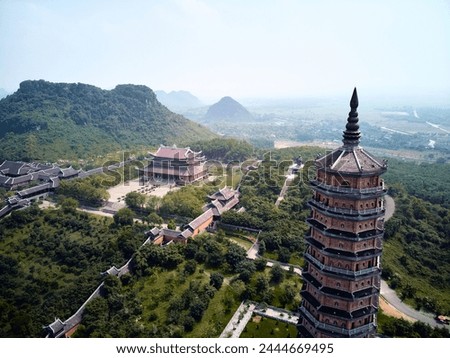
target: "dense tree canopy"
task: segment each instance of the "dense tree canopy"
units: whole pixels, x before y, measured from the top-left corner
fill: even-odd
[[[120,241],[126,239],[128,246],[137,247],[143,242],[142,227],[136,226],[125,238],[125,233],[118,233],[110,218],[99,218],[73,209],[70,204],[69,209],[63,205],[60,209],[41,210],[36,206],[14,212],[8,217],[2,219],[0,227],[0,313],[0,337],[39,337],[44,334],[42,327],[51,323],[57,317],[63,319],[69,318],[91,294],[101,280],[100,273],[105,271],[112,265],[119,267],[126,262],[132,249],[126,249]]]
[[[227,163],[233,161],[243,162],[254,154],[254,147],[246,141],[229,138],[217,138],[219,139],[204,140],[192,143],[191,146],[195,151],[201,150],[208,160],[215,160]]]
[[[69,180],[60,181],[60,185],[56,191],[56,194],[65,197],[69,197],[77,200],[82,204],[95,207],[98,207],[104,204],[104,201],[108,199],[109,195],[106,189],[107,187],[105,184],[104,177],[100,175],[81,179]]]
[[[192,219],[200,215],[203,211],[202,209],[207,200],[207,195],[213,193],[216,189],[216,187],[209,185],[204,185],[200,187],[192,186],[186,186],[178,190],[170,192],[163,197],[159,210],[159,213],[163,216],[171,216],[176,215],[185,218]]]

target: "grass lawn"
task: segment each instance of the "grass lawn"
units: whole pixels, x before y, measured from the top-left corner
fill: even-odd
[[[242,247],[247,251],[248,251],[253,244],[249,241],[243,238],[235,236],[230,235],[226,235],[226,238],[231,241],[237,244]]]
[[[292,274],[285,271],[284,277],[281,282],[276,283],[271,281],[271,268],[267,267],[263,272],[256,272],[253,276],[249,285],[250,285],[256,288],[256,282],[258,281],[258,277],[263,276],[267,279],[268,285],[267,289],[258,292],[252,299],[258,302],[265,302],[270,305],[281,308],[284,308],[288,310],[295,310],[298,308],[301,299],[300,294],[302,283],[301,277],[296,274]]]
[[[292,255],[289,262],[291,265],[295,265],[298,266],[303,267],[304,263],[304,259],[302,255],[301,255],[296,254]]]
[[[228,297],[233,297],[232,288],[224,283],[220,290],[215,295],[211,300],[208,307],[199,323],[195,325],[194,329],[185,336],[191,338],[210,338],[219,337],[222,332],[239,306],[240,302],[235,301],[229,310],[225,309],[224,302]]]
[[[226,185],[234,188],[235,189],[236,189],[240,182],[242,177],[242,173],[240,169],[241,168],[233,168],[232,173],[230,173],[228,172],[226,176]]]
[[[263,256],[264,258],[272,260],[278,260],[278,254],[277,252],[267,251],[266,251]]]
[[[296,253],[291,255],[289,262],[289,264],[298,266],[302,267],[304,264],[304,259],[302,255],[303,254],[298,254]],[[274,251],[266,251],[263,256],[264,258],[272,260],[278,261],[278,252]]]
[[[240,182],[242,177],[241,169],[237,167],[233,167],[232,171],[224,167],[214,168],[210,168],[210,175],[215,176],[218,183],[221,188],[225,185],[236,189]]]
[[[141,278],[133,285],[132,289],[136,291],[142,302],[143,311],[142,316],[142,323],[147,329],[151,329],[152,325],[161,326],[165,325],[170,300],[175,297],[180,297],[189,286],[190,282],[208,283],[210,272],[205,270],[202,265],[199,265],[195,273],[186,277],[178,270],[167,271],[162,269],[156,269],[150,277]],[[192,331],[185,334],[186,337],[218,337],[226,326],[241,302],[234,302],[234,294],[231,288],[225,280],[221,288],[215,294],[211,300],[201,320],[195,324]],[[230,303],[229,309],[226,309],[224,303],[227,299]]]
[[[300,293],[302,282],[301,277],[296,274],[288,274],[286,271],[285,277],[282,283],[278,284],[270,284],[274,291],[274,297],[271,303],[271,305],[293,311],[299,307],[301,298]],[[286,291],[289,286],[292,290],[291,291],[296,293],[294,298],[286,299]]]
[[[253,316],[244,329],[240,337],[241,338],[295,338],[297,335],[297,330],[295,326],[291,324],[289,324],[272,319],[264,317],[258,316]]]

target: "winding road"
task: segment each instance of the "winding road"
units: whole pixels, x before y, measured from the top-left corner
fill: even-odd
[[[434,327],[446,327],[436,321],[431,313],[428,313],[421,311],[416,310],[410,306],[406,304],[399,298],[394,290],[389,287],[386,281],[381,280],[381,287],[380,291],[381,295],[387,302],[389,304],[402,313],[410,318],[415,321],[417,320],[428,324]],[[395,211],[395,201],[391,196],[385,195],[385,221],[389,220],[393,215]]]
[[[422,311],[418,311],[401,301],[394,290],[389,287],[386,281],[381,280],[381,294],[384,299],[392,306],[405,315],[411,318],[411,321],[420,321],[430,325],[434,327],[446,327],[441,324],[435,321],[433,315]]]
[[[386,302],[385,304],[392,306],[396,310],[406,319],[412,321],[421,321],[433,327],[446,327],[436,321],[431,313],[416,310],[403,302],[397,295],[395,291],[389,287],[386,281],[382,280],[381,281],[380,293]],[[393,215],[395,211],[395,201],[391,196],[387,195],[385,197],[385,221],[389,220]],[[259,257],[258,253],[259,243],[257,242],[247,251],[247,258],[254,260]],[[287,270],[289,269],[289,265],[283,263],[279,263],[283,268]],[[301,276],[301,270],[296,268],[295,272]],[[267,266],[271,266],[270,261]],[[284,197],[281,194],[280,192],[280,197]],[[281,193],[284,195],[285,191]],[[380,304],[382,303],[380,299]]]

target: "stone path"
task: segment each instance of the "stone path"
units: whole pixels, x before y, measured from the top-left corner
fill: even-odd
[[[297,325],[299,317],[295,314],[286,310],[270,306],[263,310],[255,308],[254,313],[263,316],[277,320],[282,321],[286,323]]]
[[[242,302],[229,322],[224,330],[221,334],[219,338],[239,338],[241,334],[248,322],[251,318],[253,314],[255,308],[255,304]]]
[[[297,325],[299,317],[295,313],[282,309],[271,306],[263,308],[257,308],[255,303],[246,302],[242,302],[222,333],[219,338],[239,338],[242,332],[253,315],[255,314],[273,319],[287,323]]]
[[[285,182],[275,203],[275,207],[276,205],[278,207],[282,200],[284,200],[284,197],[291,183],[295,178],[295,176],[297,175],[293,174],[293,166],[290,166],[287,173]],[[302,165],[300,168],[301,168],[304,166]]]
[[[251,260],[255,260],[261,257],[258,254],[259,246],[259,242],[257,240],[247,252],[247,258]],[[289,271],[289,270],[292,265],[290,265],[286,263],[279,262],[274,260],[269,260],[266,265],[271,268],[275,263],[278,263],[284,270]],[[300,268],[294,266],[294,272],[299,275],[301,276],[302,272]]]

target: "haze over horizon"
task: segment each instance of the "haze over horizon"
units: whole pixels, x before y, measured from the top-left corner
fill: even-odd
[[[227,1],[199,0],[137,1],[101,0],[90,1],[2,0],[0,6],[0,87],[13,93],[21,82],[30,79],[42,79],[54,82],[82,82],[109,89],[121,83],[144,84],[155,90],[187,90],[205,101],[213,101],[227,95],[234,98],[324,96],[349,96],[354,86],[366,96],[436,98],[450,102],[450,2],[443,0],[378,1],[374,2],[343,0],[297,1],[293,0],[271,1]]]

